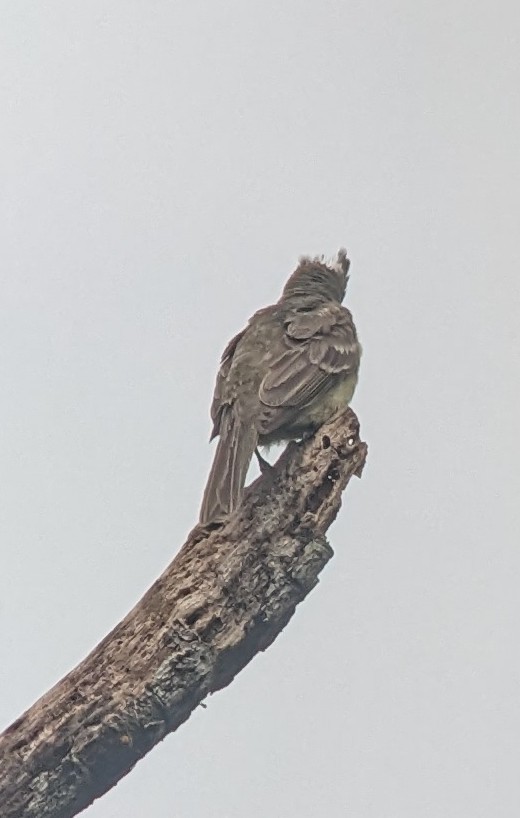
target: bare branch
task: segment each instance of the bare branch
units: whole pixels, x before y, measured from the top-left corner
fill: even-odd
[[[366,458],[366,445],[359,440],[357,416],[349,409],[326,425],[309,442],[290,444],[275,466],[248,488],[242,507],[221,526],[194,529],[173,562],[120,624],[84,660],[0,736],[0,811],[3,818],[71,818],[118,782],[163,737],[177,728],[207,695],[227,685],[258,651],[265,649],[287,624],[297,605],[317,583],[320,572],[333,553],[324,535],[340,509],[341,495],[352,475],[360,475]]]

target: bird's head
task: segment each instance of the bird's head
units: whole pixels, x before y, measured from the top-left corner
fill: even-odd
[[[350,262],[347,256],[346,250],[341,248],[334,259],[326,262],[323,257],[301,257],[298,266],[285,285],[281,298],[283,301],[297,297],[315,298],[320,301],[335,301],[341,303],[345,295],[347,285]]]

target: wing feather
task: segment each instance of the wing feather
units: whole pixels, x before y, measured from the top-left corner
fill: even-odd
[[[272,431],[287,414],[286,410],[297,410],[307,405],[330,388],[339,375],[355,371],[359,361],[359,347],[353,323],[349,311],[340,305],[328,304],[311,312],[293,313],[286,322],[284,339],[286,350],[272,364],[260,386],[259,397],[262,404],[269,409],[279,409],[280,413],[269,411],[267,425]]]
[[[221,358],[221,364],[217,376],[216,383],[210,413],[213,424],[210,440],[214,439],[220,432],[223,408],[227,405],[224,398],[225,385],[237,346],[243,337],[247,329],[247,327],[232,338],[225,348]]]

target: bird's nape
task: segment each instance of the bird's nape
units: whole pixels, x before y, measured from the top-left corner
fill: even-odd
[[[321,297],[324,301],[331,301],[342,302],[346,292],[350,262],[345,249],[341,248],[334,259],[330,261],[325,261],[323,256],[313,258],[305,256],[300,258],[298,265],[288,280],[282,292],[281,300],[304,297],[310,294]]]

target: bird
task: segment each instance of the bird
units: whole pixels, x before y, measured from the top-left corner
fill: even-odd
[[[223,520],[240,505],[248,469],[256,451],[261,467],[264,462],[258,452],[258,447],[309,437],[337,412],[350,403],[356,387],[362,350],[351,312],[341,304],[346,292],[350,262],[345,249],[341,248],[333,260],[326,262],[323,257],[302,257],[286,284],[277,303],[256,311],[243,330],[233,337],[225,348],[221,358],[210,412],[213,425],[210,439],[219,438],[200,509],[199,524],[204,525]]]

